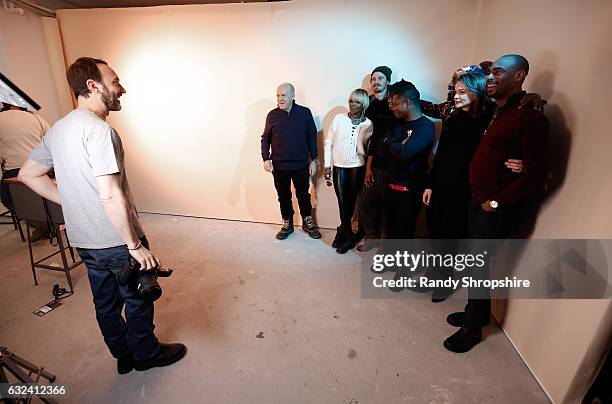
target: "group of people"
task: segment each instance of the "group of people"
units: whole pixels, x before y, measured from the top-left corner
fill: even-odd
[[[415,85],[402,80],[390,86],[392,69],[379,65],[371,74],[372,96],[360,88],[349,95],[348,113],[335,116],[325,136],[324,174],[337,193],[340,221],[334,244],[340,254],[348,251],[365,235],[364,249],[383,238],[398,239],[414,237],[415,222],[422,204],[428,205],[431,237],[505,238],[511,235],[519,220],[522,204],[539,190],[544,176],[544,157],[549,123],[537,107],[521,107],[529,98],[521,89],[529,68],[526,58],[510,54],[496,60],[488,71],[475,65],[454,74],[450,101],[439,105],[423,102]],[[44,198],[62,205],[68,237],[87,267],[98,324],[120,374],[172,364],[186,355],[186,345],[160,343],[154,333],[154,303],[142,298],[134,289],[117,281],[117,275],[132,256],[144,271],[158,266],[160,260],[151,252],[130,191],[125,168],[125,157],[120,135],[105,121],[110,112],[121,110],[120,98],[125,92],[115,71],[103,60],[84,57],[77,59],[67,70],[68,83],[77,101],[77,108],[55,123],[36,146],[25,162],[6,159],[7,171]],[[314,238],[322,237],[313,220],[309,191],[309,180],[316,175],[318,165],[317,130],[311,110],[294,102],[295,89],[287,82],[277,88],[277,107],[268,114],[261,140],[264,169],[273,174],[284,225],[275,237],[285,239],[294,231],[291,183],[295,186],[304,231]],[[449,314],[448,322],[461,328],[443,343],[452,352],[466,352],[481,340],[481,328],[489,322],[490,300],[470,297],[464,312]],[[29,113],[1,112],[0,118],[7,122],[25,122],[33,128],[40,123],[44,133],[45,124]],[[443,128],[431,170],[427,164],[435,141],[434,125],[425,115],[443,118]],[[357,233],[353,231],[352,221],[357,203],[360,209]],[[54,180],[47,174],[54,168]]]
[[[392,70],[386,66],[375,67],[370,76],[371,96],[362,88],[351,91],[348,101],[348,112],[335,115],[325,135],[324,174],[328,185],[333,184],[338,203],[340,222],[332,245],[341,255],[351,249],[365,236],[365,243],[357,247],[362,251],[378,246],[378,240],[410,239],[415,237],[415,228],[422,204],[427,207],[427,221],[430,237],[438,239],[502,239],[511,237],[521,223],[523,207],[543,189],[546,173],[546,153],[549,125],[541,110],[544,102],[537,94],[527,94],[522,87],[529,70],[529,62],[522,56],[509,53],[493,61],[464,67],[453,72],[447,102],[436,104],[422,100],[414,83],[402,80],[391,85]],[[285,239],[293,230],[290,181],[294,183],[306,232],[314,238],[321,237],[312,222],[308,179],[318,171],[316,130],[310,109],[295,104],[293,85],[285,83],[277,88],[278,107],[268,114],[261,143],[264,168],[273,173],[284,225],[275,237]],[[480,291],[468,290],[468,302],[464,311],[449,315],[446,321],[460,329],[444,341],[444,346],[454,352],[466,352],[482,340],[482,327],[489,323],[491,302],[489,295],[475,297]],[[434,123],[425,115],[442,120],[442,129],[431,166],[429,160],[436,141]],[[436,289],[431,297],[434,302],[443,301],[451,291]],[[358,203],[359,209],[357,232],[353,228],[353,217]]]

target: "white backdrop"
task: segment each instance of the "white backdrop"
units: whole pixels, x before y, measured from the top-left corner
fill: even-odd
[[[102,57],[116,69],[127,91],[122,100],[123,112],[112,114],[109,120],[119,131],[126,145],[128,174],[140,210],[146,211],[278,223],[280,216],[271,175],[263,171],[260,153],[260,137],[267,111],[275,107],[275,88],[280,82],[289,81],[296,85],[296,102],[310,107],[320,130],[325,130],[335,113],[345,110],[347,95],[355,88],[366,86],[368,74],[376,65],[385,64],[394,70],[393,81],[403,77],[414,82],[426,98],[443,98],[450,73],[458,66],[471,62],[468,56],[477,24],[474,1],[466,0],[431,2],[332,0],[296,0],[285,3],[265,3],[60,11],[59,16],[68,63],[81,56]],[[335,195],[319,176],[313,196],[318,224],[333,228],[339,223]],[[318,141],[322,149],[322,134]]]

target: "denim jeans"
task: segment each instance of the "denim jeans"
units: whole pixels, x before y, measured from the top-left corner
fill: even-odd
[[[154,307],[153,302],[142,299],[133,287],[120,285],[116,276],[128,262],[129,253],[126,244],[115,247],[100,249],[87,249],[77,248],[79,255],[87,267],[96,313],[96,318],[105,342],[113,356],[117,358],[133,355],[135,360],[144,360],[156,355],[160,347],[159,343],[154,334]],[[146,237],[141,239],[143,245],[148,248]],[[125,304],[125,319],[121,316]]]

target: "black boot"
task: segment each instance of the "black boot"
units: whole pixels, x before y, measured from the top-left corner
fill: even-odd
[[[315,227],[312,216],[304,216],[303,219],[302,229],[312,238],[317,239],[321,238],[321,235],[317,228]]]
[[[287,238],[294,231],[293,222],[292,218],[288,219],[283,219],[283,225],[279,232],[276,234],[276,238],[280,240],[283,240]]]
[[[337,227],[337,232],[334,240],[332,243],[332,248],[337,248],[339,244],[342,244],[344,240],[345,236],[341,225]]]
[[[344,254],[354,247],[353,236],[353,234],[351,230],[346,231],[345,229],[343,232],[343,238],[341,243],[339,243],[336,249],[336,252],[340,254]]]
[[[478,326],[465,326],[465,325],[456,332],[445,340],[444,343],[445,348],[456,353],[464,353],[470,350],[482,340],[482,327]]]

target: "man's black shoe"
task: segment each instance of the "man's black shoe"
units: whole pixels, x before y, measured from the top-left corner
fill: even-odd
[[[454,289],[452,288],[435,288],[432,294],[431,301],[434,303],[438,303],[447,300],[454,291]]]
[[[119,375],[130,373],[133,369],[133,358],[130,354],[130,356],[119,358],[117,358],[117,370]]]
[[[279,232],[276,234],[276,238],[280,240],[283,240],[287,238],[294,230],[293,223],[292,219],[283,219],[283,225]]]
[[[315,226],[313,221],[312,216],[306,216],[303,218],[302,229],[312,238],[317,239],[321,238],[321,234],[320,233]]]
[[[157,355],[149,359],[140,361],[134,360],[133,364],[135,369],[139,371],[147,370],[156,367],[162,367],[170,365],[180,360],[185,356],[187,349],[185,345],[179,343],[167,344],[160,343],[160,349]]]
[[[470,350],[482,340],[482,327],[476,326],[463,326],[451,336],[446,339],[443,344],[447,350],[457,353],[464,353]]]
[[[448,315],[446,320],[449,325],[456,327],[463,327],[463,326],[465,322],[465,312],[456,312]]]

